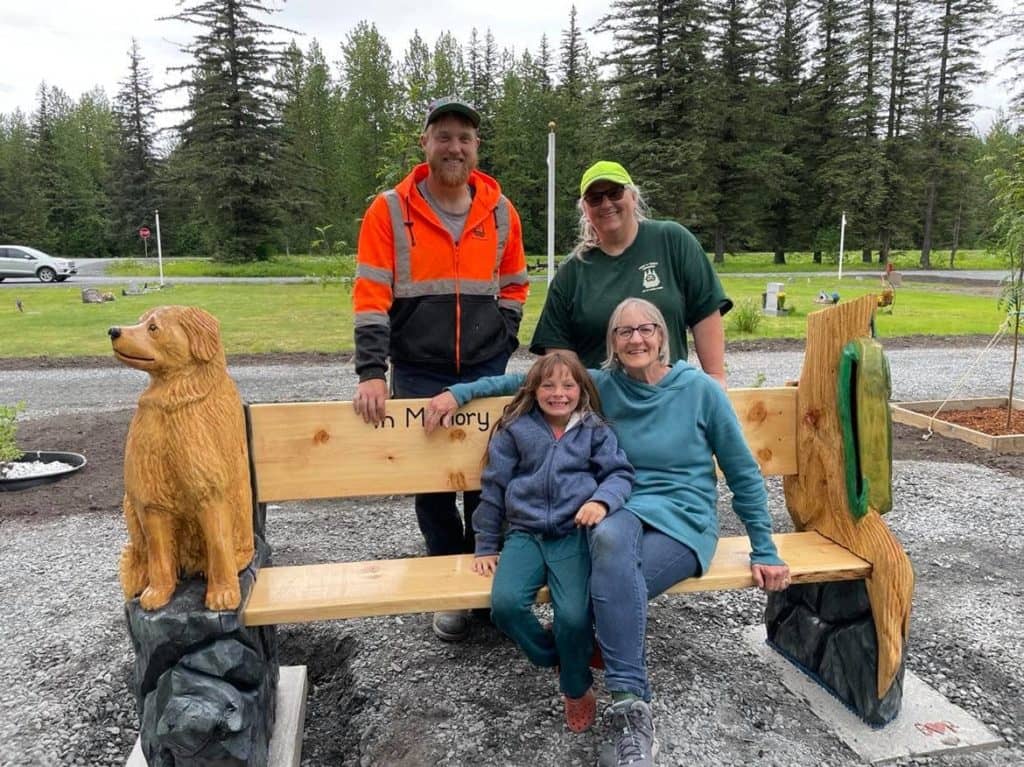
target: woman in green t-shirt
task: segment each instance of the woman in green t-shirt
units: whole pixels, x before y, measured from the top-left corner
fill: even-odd
[[[553,280],[530,347],[537,354],[563,349],[575,352],[588,368],[598,368],[603,360],[606,327],[613,309],[625,298],[633,297],[646,299],[659,308],[667,321],[671,362],[688,357],[686,329],[690,329],[702,369],[725,386],[723,315],[733,306],[697,239],[684,227],[673,221],[649,220],[640,192],[622,164],[600,160],[584,172],[580,186],[580,234],[578,243]]]

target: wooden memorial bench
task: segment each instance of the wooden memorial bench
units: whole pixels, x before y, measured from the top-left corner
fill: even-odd
[[[395,400],[388,403],[388,419],[380,429],[365,424],[348,402],[250,404],[251,451],[257,497],[259,503],[480,489],[481,462],[490,426],[497,421],[509,397],[473,401],[456,415],[458,426],[426,435],[421,424],[427,400]],[[244,623],[249,626],[432,611],[489,607],[491,581],[471,571],[472,555],[272,567],[262,569],[243,612]],[[797,474],[796,435],[797,388],[730,389],[729,395],[744,427],[745,437],[766,476]],[[863,579],[871,574],[871,564],[815,531],[776,534],[775,540],[783,559],[790,565],[794,584]],[[750,548],[746,535],[721,539],[711,567],[702,577],[681,582],[670,593],[753,587],[748,556]],[[549,600],[545,588],[539,601]]]
[[[891,508],[891,423],[889,413],[889,371],[880,347],[868,338],[878,297],[870,295],[809,314],[806,353],[798,386],[730,390],[729,395],[752,451],[766,476],[782,476],[787,508],[797,531],[774,535],[781,556],[791,568],[793,585],[783,593],[769,595],[765,619],[769,642],[838,696],[869,724],[889,722],[899,711],[913,577],[909,559],[880,516]],[[429,435],[421,428],[427,400],[389,401],[387,420],[376,427],[361,422],[348,402],[253,404],[248,407],[253,485],[258,505],[291,501],[477,489],[488,432],[508,400],[499,398],[470,402],[456,414],[454,425]],[[491,582],[471,571],[472,555],[289,565],[261,568],[240,616],[249,627],[323,620],[488,607]],[[670,594],[752,587],[747,536],[722,538],[711,566],[703,576],[675,585]]]

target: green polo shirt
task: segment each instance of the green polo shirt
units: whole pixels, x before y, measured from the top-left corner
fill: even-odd
[[[532,353],[541,354],[545,349],[566,348],[575,351],[586,367],[599,368],[606,358],[606,338],[608,321],[615,307],[627,297],[643,298],[658,306],[666,319],[671,355],[670,363],[688,356],[686,330],[718,310],[724,314],[732,308],[732,302],[726,295],[719,279],[698,241],[687,229],[674,221],[641,221],[635,241],[620,256],[609,256],[598,248],[587,251],[582,259],[570,258],[563,262],[551,283],[545,304],[530,346]]]

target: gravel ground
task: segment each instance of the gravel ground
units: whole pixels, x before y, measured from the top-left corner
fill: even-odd
[[[82,474],[49,487],[0,496],[0,597],[4,606],[0,638],[5,651],[0,678],[0,765],[123,765],[138,730],[128,679],[131,657],[116,574],[116,557],[126,535],[112,499],[119,495],[120,477],[110,465],[93,461]],[[494,629],[479,620],[468,642],[448,646],[433,639],[427,616],[417,615],[281,627],[282,663],[309,665],[310,683],[303,765],[593,765],[602,730],[576,736],[564,729],[554,675],[533,668]],[[895,507],[887,520],[912,557],[917,574],[908,668],[1004,736],[1004,746],[983,753],[921,760],[915,765],[1024,765],[1024,647],[1019,628],[1024,609],[1020,564],[1024,559],[1024,472],[1009,473],[975,462],[895,461]],[[742,628],[762,622],[763,594],[747,591],[660,598],[651,607],[649,656],[656,697],[654,708],[666,765],[860,765],[859,759],[742,643]],[[270,508],[267,533],[279,564],[418,555],[422,546],[407,499],[376,499],[288,504]],[[123,368],[0,370],[0,402],[27,399],[26,434],[43,434],[58,412],[81,439],[120,442],[145,377]],[[232,365],[244,397],[252,401],[348,398],[353,388],[351,365],[339,362],[282,366]],[[895,399],[942,399],[980,349],[894,349],[890,351]],[[778,385],[798,374],[800,352],[729,352],[732,385]],[[1005,390],[1009,348],[990,352],[957,396],[990,396]],[[777,529],[791,529],[777,479],[769,482]],[[53,507],[51,514],[28,514],[18,507],[34,494]],[[723,535],[743,532],[733,514],[722,506]]]

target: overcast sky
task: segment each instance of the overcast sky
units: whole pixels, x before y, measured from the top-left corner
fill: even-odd
[[[179,3],[171,0],[0,0],[0,114],[20,109],[27,114],[33,111],[40,82],[61,88],[75,99],[98,84],[112,99],[127,71],[130,38],[137,37],[141,51],[157,88],[167,80],[166,68],[183,60],[177,49],[191,38],[192,28],[157,18],[175,13]],[[536,50],[543,33],[556,46],[567,23],[572,0],[369,0],[362,3],[349,0],[292,0],[274,5],[283,9],[270,20],[305,34],[298,42],[303,49],[316,37],[331,63],[338,60],[340,44],[359,20],[373,22],[390,43],[394,58],[400,58],[414,29],[431,46],[441,32],[448,29],[465,45],[474,26],[482,35],[489,27],[499,46]],[[976,91],[975,100],[980,107],[973,122],[983,131],[990,123],[996,109],[1007,102],[1006,90],[994,75]],[[587,30],[607,9],[609,0],[576,0],[580,26]],[[985,66],[996,69],[1009,44],[985,45]],[[590,48],[600,51],[609,45],[609,36],[585,35]],[[1016,0],[997,0],[1004,9]]]

